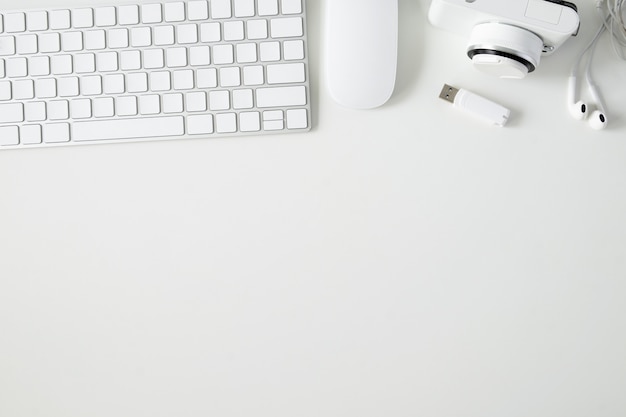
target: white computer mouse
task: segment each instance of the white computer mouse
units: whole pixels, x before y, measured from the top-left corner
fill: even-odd
[[[325,68],[328,87],[334,100],[344,106],[356,109],[371,109],[382,105],[390,98],[394,90],[397,64],[398,22],[398,0],[327,0],[325,6],[325,16],[323,22],[325,34]]]

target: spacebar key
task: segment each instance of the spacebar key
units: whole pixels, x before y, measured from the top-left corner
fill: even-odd
[[[126,139],[134,139],[184,135],[184,121],[182,116],[169,117],[149,118],[131,119],[101,120],[92,121],[76,122],[72,123],[72,140],[77,142],[88,141]]]

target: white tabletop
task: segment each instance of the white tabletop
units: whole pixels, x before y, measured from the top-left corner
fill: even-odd
[[[464,54],[467,39],[433,28],[427,21],[428,0],[400,0],[400,58],[396,92],[388,105],[373,111],[350,111],[332,103],[323,81],[322,1],[308,0],[313,124],[311,133],[224,139],[138,143],[0,152],[0,415],[15,417],[326,416],[603,417],[626,416],[626,115],[626,64],[615,57],[604,37],[593,70],[606,101],[611,126],[600,133],[571,118],[565,104],[567,76],[576,55],[595,33],[598,22],[591,2],[577,0],[582,20],[581,31],[523,81],[498,81],[473,69]],[[511,108],[513,117],[505,128],[492,127],[461,113],[437,97],[444,82],[471,90]],[[0,8],[46,6],[48,1],[1,2]]]

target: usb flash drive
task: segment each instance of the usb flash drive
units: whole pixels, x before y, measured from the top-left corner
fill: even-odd
[[[506,123],[510,115],[510,110],[492,101],[466,90],[453,87],[449,85],[445,84],[439,97],[454,104],[454,107],[464,110],[498,126],[503,127]]]

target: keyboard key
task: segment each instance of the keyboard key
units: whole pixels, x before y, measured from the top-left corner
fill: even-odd
[[[272,19],[270,23],[270,33],[273,39],[274,38],[299,37],[303,35],[303,25],[302,18],[298,17],[294,17],[292,18],[280,18]]]
[[[177,26],[177,38],[179,44],[193,44],[197,43],[198,39],[198,30],[196,24],[186,24]]]
[[[0,146],[4,146],[19,145],[19,131],[18,126],[0,126]]]
[[[93,9],[89,8],[82,8],[80,9],[73,9],[72,12],[71,20],[74,28],[89,28],[93,27]]]
[[[75,97],[79,95],[79,77],[63,77],[58,79],[57,84],[57,92],[60,97]]]
[[[215,130],[219,133],[235,133],[237,130],[237,117],[236,113],[222,113],[215,115]]]
[[[10,100],[12,96],[12,92],[11,83],[7,81],[0,81],[0,101],[5,101]]]
[[[243,68],[243,75],[244,85],[249,86],[255,86],[264,84],[264,71],[262,66],[248,66]]]
[[[190,21],[207,20],[208,18],[208,5],[207,1],[203,0],[194,0],[188,2],[187,6],[188,14],[188,18]]]
[[[108,72],[117,71],[119,67],[118,62],[118,57],[116,52],[108,51],[110,52],[101,52],[97,54],[97,70],[101,72]]]
[[[143,47],[150,46],[152,42],[151,37],[151,31],[149,27],[141,27],[139,28],[135,28],[131,29],[131,46],[136,47]]]
[[[27,65],[27,58],[9,58],[11,59],[6,59],[5,63],[6,67],[6,76],[10,78],[20,77],[24,77],[28,74]]]
[[[90,30],[85,32],[84,36],[85,44],[85,50],[101,50],[105,48],[105,30]]]
[[[232,16],[231,4],[231,0],[211,0],[210,4],[211,10],[211,17],[214,19],[226,19]]]
[[[223,67],[219,69],[220,87],[236,87],[241,85],[241,80],[240,71],[239,67]]]
[[[182,116],[170,116],[168,117],[160,117],[133,119],[124,119],[75,122],[72,127],[72,134],[73,140],[78,142],[100,140],[128,139],[175,136],[184,134],[184,120]]]
[[[145,95],[139,97],[139,113],[142,115],[152,115],[160,113],[160,96],[156,95]]]
[[[102,94],[103,89],[102,84],[102,79],[100,75],[94,75],[90,76],[84,76],[80,78],[80,90],[82,95],[87,96],[98,95]]]
[[[291,40],[283,42],[283,58],[288,61],[291,60],[301,60],[305,58],[304,51],[304,42],[301,40]]]
[[[108,27],[116,25],[116,11],[114,7],[100,7],[95,9],[95,25],[99,27]]]
[[[70,10],[55,10],[50,12],[49,13],[49,19],[50,29],[57,30],[62,30],[71,28],[70,19]]]
[[[9,103],[5,104],[0,104],[0,123],[13,123],[20,122],[24,121],[24,109],[22,103]]]
[[[192,70],[179,70],[173,72],[172,76],[173,80],[173,86],[175,90],[186,90],[194,88],[194,78]]]
[[[214,90],[209,92],[209,106],[210,110],[215,111],[219,111],[226,110],[230,109],[230,97],[228,91],[222,90],[216,91]]]
[[[121,64],[120,66],[122,70],[128,71],[129,70],[139,70],[141,67],[141,56],[140,51],[134,50],[124,51],[120,53]]]
[[[46,120],[46,103],[41,101],[37,102],[31,102],[25,103],[25,120],[29,122],[33,122],[42,121]]]
[[[189,60],[190,65],[195,66],[201,66],[210,64],[210,48],[207,46],[197,46],[189,48]]]
[[[174,45],[174,26],[158,26],[154,28],[154,45],[159,46],[170,45]]]
[[[45,76],[50,75],[50,58],[47,56],[36,56],[28,58],[28,66],[31,76]]]
[[[220,65],[227,64],[233,64],[234,60],[233,46],[229,44],[221,44],[213,47],[213,60],[214,64]]]
[[[254,0],[234,0],[234,11],[235,17],[241,18],[246,17],[251,17],[255,15]]]
[[[33,34],[27,34],[16,37],[16,52],[21,55],[26,54],[34,54],[38,52],[37,36]]]
[[[291,64],[282,64],[268,65],[266,70],[267,84],[273,84],[296,83],[301,83],[305,81],[305,68],[303,63],[293,63]]]
[[[171,48],[166,51],[166,58],[167,66],[171,68],[182,67],[187,66],[187,53],[186,48]]]
[[[57,83],[56,79],[52,78],[47,78],[43,79],[39,79],[35,80],[35,89],[36,97],[42,99],[51,98],[55,98],[57,95]]]
[[[206,69],[201,69],[197,70],[196,74],[197,82],[197,88],[213,88],[217,87],[217,72],[216,68],[208,68]]]
[[[185,6],[183,2],[169,2],[164,4],[164,17],[166,22],[181,22],[185,20]]]
[[[39,36],[39,51],[42,53],[53,53],[61,51],[60,42],[60,37],[59,33],[46,33]]]
[[[252,63],[257,61],[257,49],[256,44],[252,43],[241,43],[236,45],[236,55],[238,63]]]
[[[240,89],[238,90],[234,90],[232,95],[233,103],[233,109],[249,109],[254,106],[253,99],[253,89]]]
[[[93,116],[97,118],[110,117],[114,116],[114,99],[111,97],[101,97],[93,100],[92,107],[93,105]]]
[[[161,49],[151,49],[144,51],[143,60],[145,69],[158,69],[164,67],[164,51]]]
[[[258,0],[257,2],[258,16],[273,16],[278,14],[278,4],[277,0]]]
[[[183,112],[183,95],[180,93],[173,93],[171,94],[165,94],[162,99],[163,103],[162,105],[163,109],[163,113],[169,114],[174,113],[179,113]]]
[[[217,42],[221,41],[221,31],[220,24],[216,22],[206,23],[201,24],[200,29],[200,34],[201,42]]]
[[[118,29],[108,29],[108,47],[113,49],[122,48],[127,48],[129,45],[129,39],[128,30],[125,28]]]
[[[66,100],[57,100],[48,102],[47,109],[47,115],[49,120],[67,120],[69,117],[69,102]]]
[[[54,55],[51,59],[51,71],[53,75],[60,75],[71,74],[73,71],[73,59],[71,55]]]
[[[186,94],[186,107],[188,112],[203,112],[207,110],[207,98],[205,92],[191,92]]]
[[[306,96],[306,88],[303,86],[290,86],[288,87],[260,88],[256,90],[256,97],[257,107],[262,108],[292,106],[301,106],[305,105],[307,101]]]
[[[20,135],[21,143],[25,145],[34,144],[40,144],[42,141],[42,136],[41,125],[23,125],[20,130]]]
[[[239,114],[240,130],[243,132],[256,132],[260,131],[260,116],[259,112],[243,112]]]
[[[213,122],[213,118],[210,114],[208,115],[196,115],[188,116],[187,121],[187,132],[191,135],[208,134],[212,134],[214,131]]]
[[[83,50],[83,33],[79,31],[74,31],[70,32],[66,32],[62,33],[61,38],[61,43],[63,51],[68,52],[72,52],[79,51]]]
[[[48,19],[47,12],[43,11],[38,11],[32,12],[27,13],[26,17],[27,23],[27,27],[28,31],[42,31],[48,29]]]
[[[307,109],[291,109],[286,111],[287,125],[287,129],[305,129],[309,127],[308,124]]]
[[[224,23],[224,41],[236,41],[244,39],[244,21],[230,21]]]
[[[95,72],[95,55],[92,53],[86,53],[84,54],[78,54],[74,56],[74,60],[75,72],[80,74],[85,73],[90,73]]]
[[[76,99],[71,101],[70,104],[71,117],[74,119],[87,119],[92,117],[92,108],[91,99],[81,98],[83,99]]]
[[[260,60],[263,62],[271,62],[280,60],[280,42],[264,42],[259,45],[260,51]]]
[[[120,116],[133,116],[137,115],[138,111],[137,104],[137,98],[134,96],[127,96],[123,97],[117,97],[115,102],[116,106],[117,114]]]
[[[268,35],[267,24],[267,20],[248,20],[247,23],[247,29],[248,39],[251,40],[267,39]]]
[[[0,56],[7,56],[14,55],[16,51],[15,38],[14,36],[0,36]]]
[[[162,22],[162,11],[161,4],[155,3],[153,4],[145,4],[141,6],[141,19],[142,23],[149,24],[154,23],[158,23]]]
[[[67,123],[53,123],[49,124],[44,124],[42,133],[43,139],[45,143],[57,143],[68,142],[70,139],[70,125]]]
[[[103,76],[103,92],[106,94],[121,94],[125,92],[125,79],[124,74],[111,74]]]
[[[34,98],[34,84],[33,80],[28,79],[26,80],[21,80],[13,82],[13,98],[17,100],[25,100]]]
[[[281,10],[283,14],[298,14],[302,13],[302,5],[301,0],[281,0]]]
[[[8,13],[4,15],[4,31],[7,33],[11,33],[24,32],[26,29],[25,13]]]
[[[126,76],[126,88],[128,92],[133,93],[140,93],[148,91],[148,87],[147,74],[145,73],[131,73]]]
[[[124,6],[119,6],[118,11],[118,23],[121,25],[134,25],[139,23],[139,7],[136,5],[122,5]]]
[[[156,92],[167,91],[171,90],[171,76],[169,71],[157,71],[150,73],[150,90]]]

